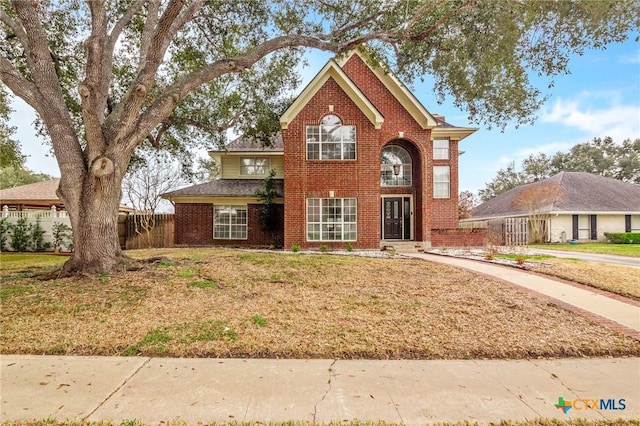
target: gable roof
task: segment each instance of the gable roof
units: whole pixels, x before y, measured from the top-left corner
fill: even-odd
[[[342,67],[356,54],[371,70],[387,89],[406,110],[419,125],[424,129],[432,128],[438,125],[435,118],[403,83],[381,64],[374,66],[369,65],[367,61],[370,60],[364,51],[354,50],[337,62]]]
[[[280,118],[280,124],[282,129],[287,129],[289,125],[306,105],[321,88],[329,78],[333,79],[345,93],[358,107],[374,126],[376,129],[380,129],[384,121],[384,117],[373,104],[362,92],[343,70],[334,59],[330,59],[327,63],[305,88],[291,105]]]
[[[516,187],[480,205],[473,210],[470,220],[475,220],[523,215],[529,214],[524,207],[519,207],[515,201],[522,192],[533,187],[539,187],[551,183],[557,185],[562,193],[545,211],[549,213],[578,214],[613,213],[640,214],[640,186],[614,179],[584,172],[561,172],[549,178]]]
[[[255,197],[255,191],[263,187],[264,183],[264,179],[220,179],[196,185],[163,194],[162,197],[170,200],[176,197],[211,196],[238,197]],[[275,189],[279,196],[283,196],[284,192],[284,181],[281,179],[273,179]]]

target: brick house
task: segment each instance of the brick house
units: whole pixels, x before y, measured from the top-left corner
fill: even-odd
[[[401,82],[383,68],[370,66],[359,53],[355,52],[341,60],[330,60],[300,94],[280,119],[281,131],[270,148],[265,148],[255,141],[240,138],[230,143],[225,151],[214,151],[210,153],[222,165],[221,179],[169,193],[164,196],[176,205],[176,244],[255,245],[295,245],[311,248],[323,245],[344,248],[347,242],[357,249],[370,249],[402,243],[425,248],[446,245],[482,245],[482,235],[475,236],[458,229],[458,143],[478,129],[451,125],[442,117],[430,113]],[[264,232],[259,225],[259,200],[254,196],[270,169],[275,169],[280,204],[278,225],[275,230]]]

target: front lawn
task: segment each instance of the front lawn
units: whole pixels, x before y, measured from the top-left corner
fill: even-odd
[[[3,315],[0,353],[198,357],[225,357],[418,359],[509,358],[640,355],[640,343],[524,291],[480,275],[416,259],[384,259],[349,256],[272,253],[211,249],[179,249],[129,252],[129,256],[144,257],[161,254],[169,258],[140,271],[89,278],[63,278],[46,282],[3,270],[1,289]]]
[[[581,243],[573,245],[569,244],[532,244],[527,247],[534,248],[553,250],[571,251],[592,253],[617,255],[633,257],[640,257],[640,245],[636,244],[621,244],[599,243]]]

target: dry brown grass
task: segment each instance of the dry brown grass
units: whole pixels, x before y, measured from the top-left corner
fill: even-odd
[[[640,268],[636,268],[625,266],[589,262],[569,259],[552,258],[544,260],[544,264],[540,263],[532,269],[537,272],[598,288],[638,300],[640,301]]]
[[[3,303],[1,353],[101,355],[133,355],[191,357],[369,358],[446,359],[640,355],[640,343],[515,288],[471,273],[415,259],[377,259],[327,255],[275,254],[213,249],[161,250],[172,261],[151,265],[147,270],[94,278],[67,278],[50,281],[40,281],[15,275],[5,277],[1,286]],[[141,251],[136,256],[145,257],[159,252]]]

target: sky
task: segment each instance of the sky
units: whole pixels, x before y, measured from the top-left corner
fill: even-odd
[[[628,138],[640,138],[640,43],[636,42],[634,33],[626,42],[607,46],[606,50],[588,50],[581,56],[574,56],[570,62],[571,74],[557,76],[554,88],[546,89],[547,80],[532,78],[533,84],[550,97],[538,113],[536,122],[532,125],[522,126],[518,128],[508,127],[504,130],[480,128],[477,132],[462,141],[459,148],[465,152],[459,161],[460,190],[476,192],[493,179],[500,168],[504,168],[513,160],[518,167],[522,160],[530,154],[542,152],[551,155],[559,151],[566,151],[576,144],[590,141],[596,137],[610,136],[619,143]],[[60,172],[49,148],[38,139],[32,123],[35,117],[30,107],[20,100],[15,100],[12,105],[14,111],[10,123],[18,128],[14,138],[21,142],[23,154],[27,155],[26,167],[33,171],[58,176]],[[438,104],[427,75],[424,82],[405,82],[430,113],[444,115],[449,123],[462,127],[478,127],[468,121],[466,113],[454,107],[452,99],[446,99],[443,104]],[[307,57],[309,65],[301,71],[303,81],[300,90],[313,78],[332,55],[321,52],[310,52]]]

